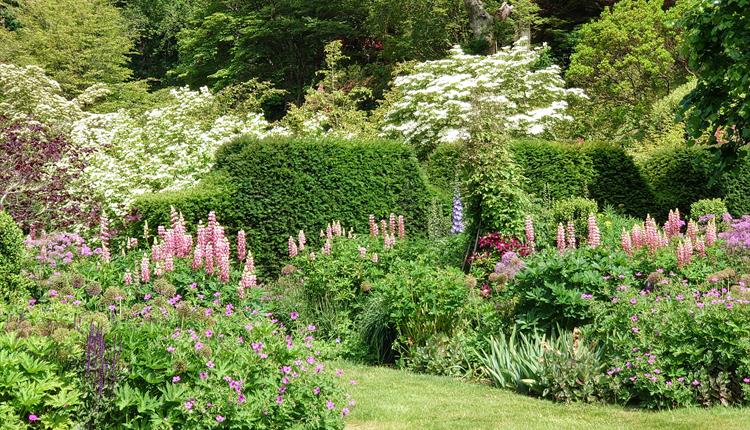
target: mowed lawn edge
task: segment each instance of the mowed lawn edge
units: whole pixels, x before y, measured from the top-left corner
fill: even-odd
[[[750,429],[750,409],[717,407],[708,409],[690,408],[653,412],[606,405],[572,404],[558,404],[483,385],[466,382],[446,377],[423,375],[401,370],[339,362],[337,366],[343,368],[345,379],[357,382],[349,387],[357,405],[347,420],[347,429],[364,430],[431,429],[439,430],[524,429],[546,429],[555,430],[578,429],[667,429],[671,430],[694,429]]]

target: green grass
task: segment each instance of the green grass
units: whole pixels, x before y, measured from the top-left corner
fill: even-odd
[[[519,395],[511,392],[443,377],[420,375],[400,370],[344,364],[346,378],[356,380],[358,384],[350,387],[357,404],[347,422],[347,428],[358,430],[425,429],[467,430],[494,429],[531,429],[574,430],[655,429],[675,430],[690,429],[750,429],[750,409],[724,408],[703,409],[693,408],[656,412],[623,409],[619,407],[579,404],[563,405]]]

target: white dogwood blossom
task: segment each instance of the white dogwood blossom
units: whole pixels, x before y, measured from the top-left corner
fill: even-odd
[[[212,168],[215,151],[221,146],[239,136],[246,135],[262,138],[272,134],[284,133],[283,129],[273,128],[259,113],[249,113],[241,116],[235,114],[211,115],[214,96],[205,87],[196,92],[184,87],[170,91],[171,99],[159,107],[141,114],[121,110],[115,113],[89,114],[74,124],[70,138],[83,145],[97,149],[90,156],[86,174],[90,187],[100,192],[109,208],[119,215],[124,215],[137,195],[149,192],[180,189],[194,184]]]
[[[21,67],[9,64],[0,64],[0,120],[11,123],[19,121],[38,121],[56,133],[60,133],[86,153],[88,163],[83,180],[75,185],[75,191],[101,197],[103,203],[118,215],[125,215],[136,196],[149,192],[177,189],[193,185],[211,169],[216,151],[221,145],[243,135],[262,137],[287,133],[286,129],[271,126],[260,113],[220,113],[214,96],[206,87],[194,92],[186,87],[171,90],[158,107],[146,111],[122,109],[116,112],[104,113],[92,113],[84,110],[110,93],[105,84],[94,85],[72,100],[67,99],[56,81],[48,77],[42,69],[36,66]]]
[[[85,114],[77,100],[69,100],[64,97],[59,83],[46,75],[43,69],[37,66],[20,66],[0,63],[0,115],[5,120],[11,122],[22,121],[31,118],[44,124],[57,131],[67,132],[75,121],[82,118]],[[92,93],[86,92],[81,96],[89,97]]]
[[[573,119],[566,114],[568,97],[586,97],[580,89],[566,89],[558,65],[536,69],[543,48],[529,48],[527,43],[519,43],[512,47],[507,47],[492,55],[468,55],[458,47],[453,48],[446,59],[424,62],[415,66],[413,73],[395,78],[393,85],[397,96],[387,112],[382,130],[385,135],[396,138],[402,138],[419,147],[432,147],[438,143],[465,140],[470,137],[469,124],[480,111],[479,104],[490,105],[494,120],[511,134],[538,135],[546,132],[555,124]]]

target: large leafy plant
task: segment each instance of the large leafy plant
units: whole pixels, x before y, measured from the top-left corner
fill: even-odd
[[[37,337],[19,338],[15,332],[0,334],[0,415],[3,419],[3,427],[11,429],[25,429],[39,421],[47,428],[70,428],[76,420],[76,410],[81,402],[80,393],[75,376],[63,363],[55,359],[53,352],[55,348],[53,339],[45,337]]]

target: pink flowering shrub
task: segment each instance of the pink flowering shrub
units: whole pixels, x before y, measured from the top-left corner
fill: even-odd
[[[748,340],[745,328],[750,324],[750,291],[743,278],[730,271],[723,271],[700,283],[690,283],[682,277],[664,274],[657,289],[645,289],[637,282],[623,281],[609,300],[598,305],[599,319],[594,330],[608,352],[609,361],[607,373],[615,401],[656,408],[668,408],[687,405],[750,404],[750,361],[746,347]]]

